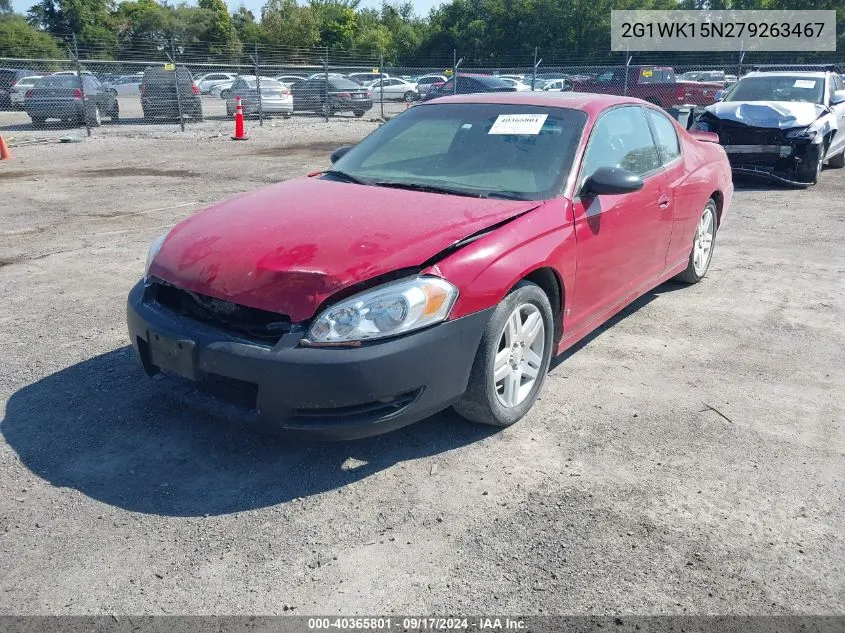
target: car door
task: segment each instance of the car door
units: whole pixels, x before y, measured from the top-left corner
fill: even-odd
[[[573,333],[592,324],[629,300],[665,267],[666,247],[671,229],[671,208],[665,192],[665,171],[661,168],[658,152],[645,111],[639,106],[620,106],[604,112],[593,126],[579,173],[579,188],[573,203],[576,238],[577,265],[573,303],[565,324]],[[639,191],[613,195],[596,195],[583,193],[583,182],[600,167],[623,168],[641,177],[645,183]]]

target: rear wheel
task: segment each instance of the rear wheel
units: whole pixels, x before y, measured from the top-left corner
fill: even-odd
[[[540,287],[530,282],[522,281],[510,292],[495,309],[483,334],[472,368],[466,393],[454,405],[455,412],[472,421],[502,427],[509,426],[523,417],[534,404],[547,373],[552,352],[554,327],[552,310],[548,297]]]
[[[115,101],[113,108],[110,114],[110,118],[112,122],[116,122],[119,121],[120,116],[119,109],[119,105],[117,101]]]
[[[715,200],[710,199],[705,206],[696,229],[687,269],[678,275],[675,279],[687,283],[697,283],[703,279],[707,273],[712,258],[717,228],[717,212]]]
[[[333,114],[331,105],[328,101],[324,101],[321,105],[320,111],[323,116],[328,117]]]
[[[367,111],[361,110],[354,110],[353,113],[355,117],[362,117],[365,113]]]
[[[88,127],[99,127],[102,122],[102,117],[100,109],[98,105],[94,105],[94,106],[90,113],[86,115]]]

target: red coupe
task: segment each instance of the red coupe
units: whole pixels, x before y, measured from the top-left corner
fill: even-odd
[[[354,146],[336,149],[330,170],[276,184],[220,203],[190,217],[153,242],[144,278],[129,292],[127,317],[131,342],[147,374],[188,394],[207,394],[277,428],[303,431],[330,438],[363,437],[412,423],[450,406],[469,420],[505,427],[521,419],[535,403],[551,360],[638,297],[671,277],[694,284],[707,274],[718,230],[733,195],[730,165],[714,134],[684,130],[660,108],[634,98],[576,93],[495,93],[441,98],[406,110]]]

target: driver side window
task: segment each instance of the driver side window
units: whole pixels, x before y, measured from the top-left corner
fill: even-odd
[[[613,109],[602,116],[593,128],[582,165],[582,178],[590,177],[599,167],[623,168],[641,177],[658,168],[660,164],[657,150],[643,109],[637,106],[626,106]]]

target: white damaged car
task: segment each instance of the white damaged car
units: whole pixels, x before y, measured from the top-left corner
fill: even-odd
[[[747,74],[723,94],[721,101],[707,107],[696,118],[692,128],[716,133],[727,154],[734,173],[757,176],[796,186],[806,187],[816,183],[824,163],[837,168],[845,167],[845,82],[832,68],[818,71],[760,71]]]

